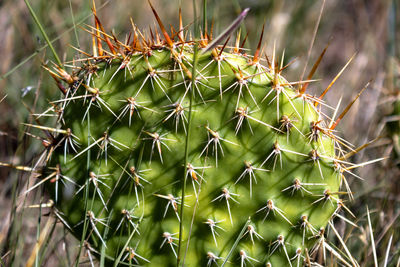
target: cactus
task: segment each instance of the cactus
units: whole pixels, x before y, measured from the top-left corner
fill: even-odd
[[[189,39],[183,26],[169,34],[153,8],[160,29],[154,28],[149,39],[133,24],[133,32],[127,42],[121,41],[111,34],[106,34],[94,10],[95,26],[91,29],[94,42],[93,54],[82,52],[87,58],[81,66],[69,73],[61,66],[46,67],[55,80],[64,97],[51,103],[58,117],[58,127],[34,126],[48,133],[51,138],[42,157],[46,162],[42,180],[54,200],[60,218],[82,242],[91,255],[102,255],[109,262],[156,266],[172,266],[184,262],[186,266],[242,266],[249,264],[268,266],[297,266],[330,253],[341,262],[353,261],[350,254],[347,259],[325,240],[325,228],[344,206],[339,187],[347,183],[342,173],[349,172],[344,151],[349,146],[333,132],[345,112],[335,121],[321,111],[322,97],[330,87],[318,98],[307,94],[306,89],[310,81],[290,83],[281,74],[285,68],[273,53],[272,58],[261,59],[261,38],[254,56],[247,55],[239,45],[240,36],[233,49],[211,43],[213,33],[203,32],[200,40]]]

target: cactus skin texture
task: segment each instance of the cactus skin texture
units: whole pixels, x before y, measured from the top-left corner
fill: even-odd
[[[182,223],[180,257],[186,266],[220,266],[226,260],[225,266],[242,266],[252,264],[256,266],[302,266],[307,251],[312,257],[317,255],[324,243],[324,229],[342,204],[338,193],[343,177],[341,171],[345,163],[339,160],[337,140],[325,124],[316,99],[296,89],[281,76],[281,69],[275,61],[262,63],[258,55],[249,56],[237,48],[229,49],[218,46],[203,54],[201,48],[207,47],[209,36],[198,42],[200,49],[196,54],[193,42],[182,42],[183,35],[171,37],[162,29],[165,41],[156,32],[153,39],[145,42],[135,28],[133,43],[126,45],[99,31],[103,46],[96,47],[96,54],[78,71],[68,75],[60,67],[50,71],[56,79],[63,78],[68,86],[59,85],[64,94],[62,99],[55,101],[62,112],[59,122],[62,132],[44,171],[66,184],[47,181],[46,186],[73,232],[78,238],[85,237],[85,244],[96,256],[105,245],[106,261],[153,266],[176,266],[180,227]],[[192,90],[194,90],[188,156],[183,214],[181,214],[183,179],[185,172],[185,140],[189,130],[188,121]],[[197,59],[195,78],[193,70],[195,54]],[[108,44],[109,52],[102,51]]]

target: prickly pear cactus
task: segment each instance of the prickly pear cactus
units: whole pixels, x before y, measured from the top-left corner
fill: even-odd
[[[128,42],[123,42],[105,33],[97,17],[93,35],[96,45],[93,54],[84,53],[88,58],[81,68],[70,73],[60,67],[49,68],[64,96],[51,104],[59,117],[58,135],[53,143],[48,145],[48,161],[45,171],[48,178],[46,184],[64,221],[84,244],[92,256],[105,249],[106,261],[153,266],[176,266],[177,258],[187,266],[243,266],[247,264],[267,266],[301,266],[307,257],[316,257],[320,251],[335,251],[324,239],[324,229],[343,204],[338,194],[345,162],[341,160],[336,150],[343,142],[334,136],[332,131],[336,124],[325,124],[325,117],[320,110],[322,100],[305,94],[305,86],[292,85],[281,74],[282,68],[274,56],[270,61],[261,61],[259,48],[253,57],[245,53],[237,46],[229,49],[219,44],[206,52],[212,36],[204,32],[201,40],[187,40],[187,34],[181,29],[168,35],[157,15],[163,38],[155,28],[151,33],[152,38],[146,38],[135,26]]]

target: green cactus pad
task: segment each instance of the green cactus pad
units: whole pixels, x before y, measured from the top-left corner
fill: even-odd
[[[342,176],[342,163],[335,154],[338,141],[324,123],[325,116],[319,111],[319,100],[297,90],[281,76],[281,69],[273,59],[271,64],[261,62],[258,56],[249,56],[239,48],[227,49],[219,46],[208,52],[203,52],[208,43],[208,36],[199,42],[181,40],[183,34],[162,42],[157,32],[152,40],[144,41],[136,28],[133,41],[127,45],[102,34],[103,44],[82,68],[68,76],[66,88],[60,85],[65,97],[54,102],[58,107],[61,132],[45,171],[50,175],[55,172],[57,179],[46,182],[58,209],[64,213],[63,217],[78,238],[84,236],[86,248],[97,256],[104,246],[108,261],[153,266],[176,266],[178,253],[185,266],[235,266],[247,264],[267,266],[296,266],[303,263],[307,251],[314,257],[324,242],[324,228],[342,203],[338,194]],[[189,130],[188,161],[185,161],[186,140]],[[102,50],[107,42],[110,49],[107,53]],[[62,74],[64,70],[56,69],[52,74]],[[192,111],[191,124],[188,124],[190,107]],[[181,209],[183,192],[184,196],[183,215]],[[193,93],[192,107],[190,100]]]

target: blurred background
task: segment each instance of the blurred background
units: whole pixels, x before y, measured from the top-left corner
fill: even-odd
[[[340,135],[358,147],[379,137],[379,139],[350,159],[358,164],[383,157],[387,159],[358,169],[354,172],[363,179],[347,176],[356,200],[345,202],[356,216],[357,229],[341,221],[335,222],[350,250],[361,266],[374,266],[367,217],[367,205],[370,212],[379,262],[383,262],[391,234],[394,238],[389,249],[390,267],[399,264],[400,232],[400,215],[399,113],[393,113],[400,100],[400,3],[396,0],[329,0],[325,2],[319,26],[314,36],[323,1],[311,0],[296,1],[288,0],[207,0],[207,16],[209,24],[214,20],[214,36],[221,32],[248,6],[250,11],[241,27],[242,36],[249,34],[245,46],[254,52],[265,22],[263,42],[266,55],[271,56],[275,44],[277,55],[285,54],[285,63],[293,62],[283,74],[290,81],[298,81],[306,67],[306,76],[325,47],[329,42],[329,47],[314,77],[320,81],[309,85],[309,94],[319,96],[354,54],[354,58],[324,99],[334,108],[341,99],[340,112],[370,80],[369,86],[339,125]],[[30,130],[20,123],[33,121],[29,113],[40,113],[47,109],[49,100],[60,96],[53,79],[40,65],[56,62],[23,0],[1,0],[0,5],[0,161],[30,167],[43,149],[41,142],[24,133]],[[46,195],[40,191],[21,197],[32,175],[9,168],[0,168],[0,264],[24,265],[28,262],[41,229],[47,225],[46,212],[30,206],[46,200]],[[91,14],[92,0],[30,0],[33,9],[63,62],[73,60],[76,53],[72,46],[91,52],[91,37],[82,29],[94,23]],[[125,39],[131,29],[130,18],[142,29],[147,31],[150,26],[154,27],[155,20],[146,0],[119,0],[115,1],[96,1],[98,15],[107,31],[112,30],[119,39]],[[60,226],[54,224],[45,236],[47,247],[40,255],[41,263],[45,266],[70,266],[73,255],[65,255],[65,246],[69,244],[73,248],[78,244],[64,232]],[[196,3],[197,19],[201,22],[203,1],[151,0],[165,25],[178,26],[178,8],[182,8],[184,24],[193,25],[195,18],[193,3]],[[307,52],[313,43],[309,59]]]

